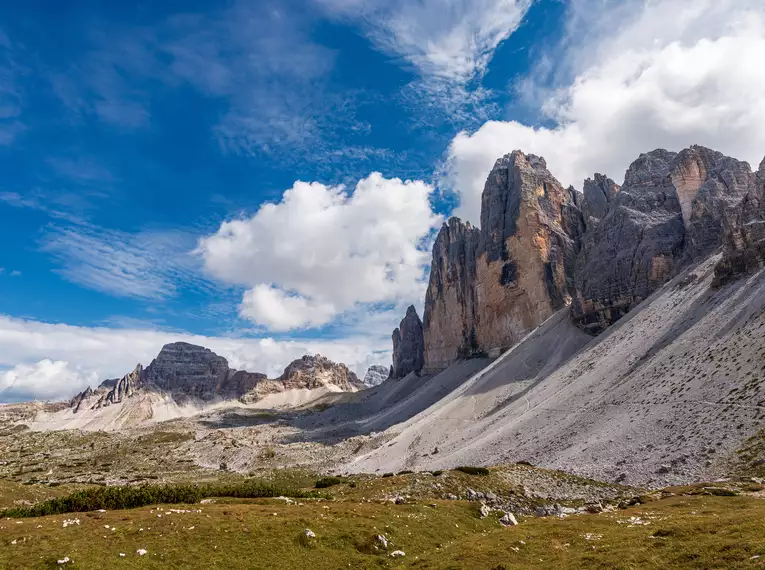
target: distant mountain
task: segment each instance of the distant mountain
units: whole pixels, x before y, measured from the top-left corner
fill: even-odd
[[[144,368],[139,364],[134,370],[121,379],[105,381],[94,390],[89,388],[74,397],[70,404],[75,413],[88,409],[96,409],[120,403],[138,394],[154,391],[168,393],[176,403],[202,403],[217,400],[239,400],[246,403],[258,401],[268,395],[293,390],[321,390],[353,392],[367,387],[343,364],[335,363],[320,355],[311,356],[307,355],[290,363],[279,378],[269,380],[265,374],[234,370],[229,367],[226,359],[203,347],[181,342],[166,344],[148,367]]]
[[[363,382],[366,386],[371,387],[378,386],[388,379],[390,371],[386,366],[380,365],[371,365],[368,369],[364,377]]]

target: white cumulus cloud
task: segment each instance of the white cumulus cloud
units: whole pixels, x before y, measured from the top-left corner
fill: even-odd
[[[692,3],[679,0],[632,1],[627,3],[578,0],[571,3],[569,15],[576,22],[564,44],[567,50],[559,65],[558,76],[570,75],[574,79],[560,88],[547,90],[541,104],[542,111],[556,124],[552,127],[535,127],[515,121],[489,121],[473,133],[462,132],[453,139],[447,154],[449,184],[460,194],[461,202],[455,214],[476,223],[480,217],[480,195],[488,173],[497,157],[517,149],[545,156],[549,169],[564,183],[581,187],[583,179],[600,171],[619,181],[630,162],[640,154],[660,147],[676,150],[698,143],[757,164],[765,151],[765,66],[761,65],[765,47],[765,4],[757,0],[700,0]]]
[[[20,364],[9,370],[0,373],[0,402],[11,402],[38,399],[54,399],[59,397],[63,394],[74,393],[82,390],[95,381],[96,377],[94,373],[86,374],[79,370],[70,368],[69,363],[61,360],[53,361],[49,359],[44,359],[32,364]]]
[[[344,363],[361,377],[371,364],[390,365],[390,342],[388,338],[350,335],[342,339],[279,340],[271,338],[237,338],[215,337],[136,328],[86,327],[48,323],[0,315],[0,402],[40,399],[67,399],[89,385],[93,386],[106,379],[121,377],[132,370],[138,362],[147,366],[165,344],[182,341],[207,347],[227,359],[232,368],[264,373],[273,378],[279,376],[290,362],[306,354],[321,354],[335,361]]]
[[[353,193],[348,194],[343,186],[328,186],[318,183],[297,182],[283,194],[282,202],[264,205],[251,217],[224,222],[216,233],[201,240],[198,250],[209,273],[220,280],[249,287],[240,308],[241,315],[270,330],[281,331],[319,326],[352,309],[367,310],[369,305],[381,303],[398,304],[417,301],[423,294],[426,270],[430,261],[429,247],[432,234],[443,218],[433,212],[429,200],[434,189],[424,182],[385,178],[378,172],[358,182]]]

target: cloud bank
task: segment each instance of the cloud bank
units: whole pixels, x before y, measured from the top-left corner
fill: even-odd
[[[551,77],[530,77],[520,86],[530,97],[539,97],[543,116],[556,126],[533,126],[516,121],[489,121],[472,133],[462,132],[453,139],[447,153],[448,170],[446,182],[459,193],[461,202],[455,214],[476,224],[480,219],[480,196],[487,174],[497,158],[517,148],[544,156],[551,171],[563,182],[580,188],[584,179],[599,171],[619,180],[632,160],[642,153],[661,147],[677,150],[697,143],[757,164],[765,152],[765,67],[760,63],[765,49],[765,4],[751,0],[703,0],[691,3],[680,0],[661,0],[650,2],[598,2],[577,0],[569,7],[570,29],[553,79],[569,76],[573,77],[567,85],[538,85]]]

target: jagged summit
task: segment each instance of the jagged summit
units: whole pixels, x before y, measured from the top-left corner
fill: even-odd
[[[395,329],[392,335],[393,347],[393,363],[391,375],[394,378],[402,378],[411,373],[419,374],[423,367],[424,343],[422,322],[413,305],[408,307],[405,317],[400,323],[399,328]]]
[[[442,227],[435,241],[423,320],[424,371],[433,373],[444,369],[457,359],[487,354],[497,356],[571,300],[573,270],[584,227],[584,220],[578,204],[579,198],[573,188],[564,188],[547,169],[546,161],[538,156],[515,151],[497,160],[487,179],[482,196],[481,221],[480,230],[453,217]]]
[[[723,244],[727,253],[717,268],[718,283],[765,263],[765,160],[756,176],[748,164],[696,144],[677,153],[660,148],[640,155],[628,168],[621,187],[602,173],[585,180],[583,195],[561,185],[548,170],[544,158],[517,150],[498,159],[488,176],[482,196],[480,229],[453,217],[444,224],[435,240],[423,319],[423,371],[428,374],[438,372],[460,359],[484,355],[495,357],[512,346],[557,310],[568,306],[575,325],[595,335],[614,323],[694,260],[703,259]],[[398,341],[399,329],[394,332],[394,355]]]
[[[197,402],[210,402],[216,400],[240,400],[246,402],[256,401],[270,394],[292,390],[312,390],[327,388],[333,391],[356,391],[367,387],[343,364],[338,364],[320,355],[307,355],[290,363],[278,379],[269,380],[265,374],[230,369],[226,359],[203,347],[184,342],[177,342],[164,345],[156,358],[145,368],[140,364],[130,373],[120,379],[105,381],[94,390],[89,387],[70,401],[70,406],[75,413],[87,409],[94,410],[120,403],[137,394],[160,393],[169,395],[176,403]]]

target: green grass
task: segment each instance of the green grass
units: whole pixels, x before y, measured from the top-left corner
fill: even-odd
[[[519,517],[519,527],[500,527],[495,514],[480,520],[476,503],[437,500],[435,508],[422,504],[397,505],[375,502],[311,500],[288,503],[265,498],[246,503],[239,499],[208,505],[180,506],[175,514],[161,507],[78,514],[79,523],[63,527],[64,516],[49,516],[17,523],[13,520],[0,520],[0,568],[56,568],[56,560],[67,556],[73,561],[67,568],[123,569],[206,568],[290,569],[334,570],[340,568],[412,568],[436,570],[473,570],[541,568],[634,569],[759,568],[756,556],[765,557],[765,500],[748,496],[726,497],[697,495],[672,497],[613,513],[573,516],[564,519]],[[392,543],[387,551],[376,545],[375,536],[383,533]],[[396,548],[405,551],[406,557],[392,560],[388,553]],[[312,529],[317,538],[305,537],[305,528]],[[145,557],[135,555],[138,548],[147,549]]]
[[[14,507],[0,511],[0,518],[21,518],[104,510],[130,509],[150,505],[183,503],[188,504],[196,503],[205,498],[216,497],[229,497],[245,499],[283,496],[297,498],[318,497],[314,492],[279,486],[259,481],[251,481],[229,484],[213,484],[191,485],[176,484],[170,485],[149,485],[87,488],[64,496],[52,498],[27,507]]]

